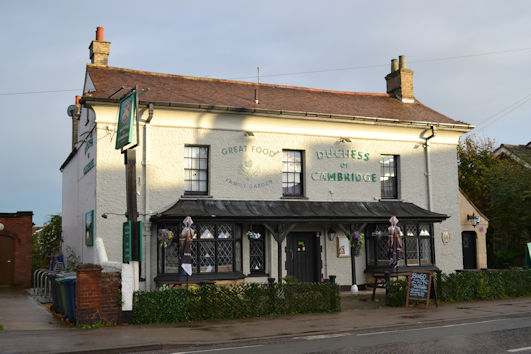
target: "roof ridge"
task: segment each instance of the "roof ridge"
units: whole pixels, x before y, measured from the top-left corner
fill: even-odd
[[[288,89],[292,89],[304,91],[308,91],[324,93],[342,94],[351,95],[367,96],[390,97],[390,95],[386,93],[379,93],[361,92],[349,91],[329,90],[306,87],[274,84],[262,83],[255,83],[246,81],[242,81],[225,79],[211,78],[192,76],[173,74],[162,73],[123,68],[97,65],[88,63],[87,67],[106,70],[123,71],[125,72],[136,73],[143,75],[147,75],[171,78],[178,78],[190,80],[215,82],[237,84],[242,85]]]

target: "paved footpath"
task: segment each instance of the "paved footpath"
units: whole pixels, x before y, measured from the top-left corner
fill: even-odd
[[[305,335],[359,331],[368,331],[381,328],[394,328],[404,326],[424,326],[434,323],[446,322],[450,323],[465,322],[488,318],[504,318],[531,314],[531,297],[463,303],[443,304],[436,307],[431,305],[427,311],[424,305],[412,308],[396,308],[381,306],[379,302],[371,302],[367,293],[356,295],[342,295],[343,312],[338,313],[306,314],[224,321],[205,321],[179,324],[138,326],[128,325],[91,329],[80,329],[64,326],[30,297],[19,292],[17,296],[5,291],[0,291],[0,322],[4,328],[0,333],[0,353],[54,352],[116,352],[144,350],[177,349],[181,346],[230,343],[241,341]]]

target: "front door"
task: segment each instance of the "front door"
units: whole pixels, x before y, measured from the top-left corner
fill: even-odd
[[[476,269],[476,233],[473,231],[463,231],[462,234],[462,238],[463,260],[463,269]]]
[[[14,253],[13,241],[10,237],[0,236],[0,285],[12,285],[13,281],[13,267],[14,261],[13,257]]]
[[[292,232],[287,237],[286,259],[287,271],[288,276],[292,276],[299,282],[318,282],[318,273],[317,265],[321,262],[318,262],[318,256],[320,259],[319,244],[319,238],[315,236],[315,232]]]

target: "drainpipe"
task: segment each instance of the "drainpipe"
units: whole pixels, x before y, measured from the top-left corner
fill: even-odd
[[[147,138],[148,134],[148,125],[151,121],[153,117],[153,113],[154,107],[153,103],[148,103],[148,116],[144,125],[143,130],[143,159],[142,163],[143,175],[143,196],[144,194],[143,203],[143,207],[144,211],[143,216],[143,224],[145,228],[150,221],[148,213],[149,203],[148,204],[149,197],[147,185],[147,180],[148,176],[147,165],[148,155],[147,157],[148,149],[148,142]],[[144,244],[145,255],[144,259],[145,267],[145,272],[144,276],[146,281],[146,290],[151,290],[151,266],[151,238],[149,238]],[[149,228],[151,230],[151,224]]]
[[[424,142],[425,155],[426,169],[425,176],[426,174],[427,192],[427,200],[428,210],[432,211],[432,206],[431,183],[431,179],[430,156],[430,141],[434,136],[435,138],[435,128],[433,125],[430,127],[431,133],[431,135],[425,138],[424,137],[425,143]]]

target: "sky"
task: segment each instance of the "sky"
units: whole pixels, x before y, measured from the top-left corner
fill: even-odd
[[[389,73],[391,59],[406,55],[408,67],[414,71],[414,95],[424,104],[454,119],[475,125],[474,134],[480,139],[491,138],[498,144],[527,144],[531,139],[531,1],[484,1],[371,0],[341,1],[287,0],[253,1],[118,1],[31,1],[0,1],[0,152],[0,212],[34,211],[34,224],[42,225],[50,216],[61,212],[61,173],[59,169],[71,150],[71,121],[65,110],[82,91],[85,67],[89,60],[88,46],[95,37],[96,26],[104,27],[105,40],[111,42],[109,66],[165,73],[248,81],[255,81],[260,66],[261,82],[344,91],[385,93],[385,75]]]

